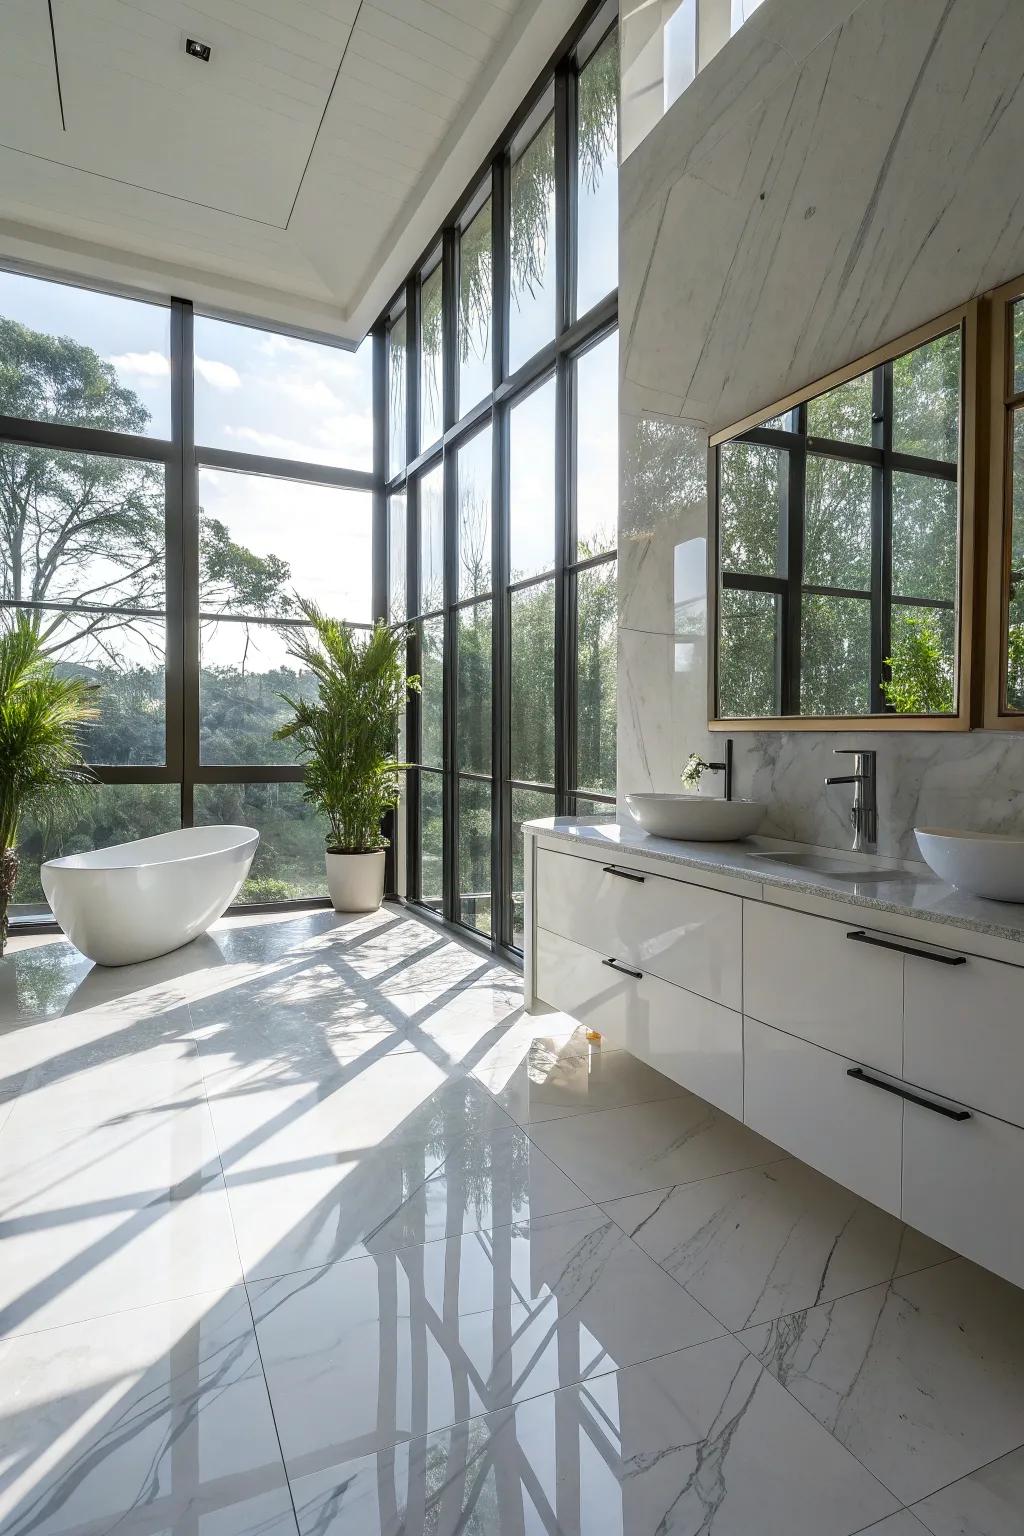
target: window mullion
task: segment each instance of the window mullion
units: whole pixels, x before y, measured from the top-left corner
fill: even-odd
[[[806,405],[796,409],[800,443],[789,451],[788,473],[783,487],[784,503],[782,510],[786,544],[786,583],[779,690],[782,715],[799,715],[801,680],[800,674],[804,532],[804,510],[806,475]]]

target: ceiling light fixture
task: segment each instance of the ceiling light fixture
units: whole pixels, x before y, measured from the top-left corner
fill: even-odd
[[[210,44],[188,37],[185,42],[185,52],[200,61],[209,62],[212,54],[212,48]]]

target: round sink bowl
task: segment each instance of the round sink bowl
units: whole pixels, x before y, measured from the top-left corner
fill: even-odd
[[[649,834],[677,840],[721,842],[739,840],[756,832],[768,810],[764,804],[747,800],[727,800],[676,793],[639,793],[626,795],[626,803],[635,820]]]
[[[988,899],[1024,903],[1024,837],[929,828],[915,828],[915,835],[924,860],[938,877],[960,890]]]

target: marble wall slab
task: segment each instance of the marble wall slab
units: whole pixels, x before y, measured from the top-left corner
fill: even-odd
[[[673,790],[690,751],[720,755],[721,738],[707,732],[707,435],[985,288],[1024,270],[1024,186],[1016,172],[1024,137],[1024,7],[999,0],[859,0],[767,0],[623,164],[620,175],[620,305],[619,790]],[[949,825],[997,832],[1024,826],[1024,735],[891,732],[863,741],[877,750],[881,852],[918,859],[913,825]],[[858,744],[853,734],[766,732],[735,735],[736,793],[770,801],[772,833],[826,846],[849,846],[849,791],[823,785],[837,747]]]

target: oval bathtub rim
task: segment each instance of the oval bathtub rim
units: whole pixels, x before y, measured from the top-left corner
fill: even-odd
[[[246,835],[221,847],[182,853],[172,856],[139,860],[131,863],[111,864],[77,862],[105,853],[193,831],[206,830],[198,828],[182,828],[163,833],[157,833],[148,838],[136,839],[74,854],[59,856],[40,865],[40,872],[50,869],[59,870],[65,875],[93,875],[100,873],[139,871],[204,860],[221,858],[259,843],[260,833],[258,829],[235,824],[211,826],[210,830],[237,831]]]

